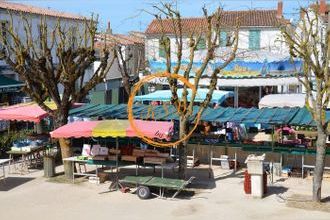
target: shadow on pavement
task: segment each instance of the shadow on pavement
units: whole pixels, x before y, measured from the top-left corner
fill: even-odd
[[[326,197],[321,200],[321,202],[326,203],[330,203],[330,196]]]
[[[264,197],[266,197],[276,194],[276,195],[278,194],[282,194],[288,191],[288,188],[287,187],[279,186],[268,186],[267,188],[267,192]]]
[[[7,177],[7,178],[0,180],[0,191],[9,191],[13,189],[30,181],[36,178],[26,177]]]

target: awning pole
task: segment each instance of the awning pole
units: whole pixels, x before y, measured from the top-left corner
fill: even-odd
[[[234,107],[237,108],[238,106],[238,91],[239,91],[238,87],[235,87],[234,92]]]
[[[275,127],[276,126],[272,125],[272,151],[274,151],[274,140],[275,142],[274,138],[275,140],[274,135]]]
[[[119,141],[117,136],[116,138],[116,176],[117,180],[115,181],[117,181],[116,186],[118,191],[119,187],[119,181],[118,172],[119,174],[118,169],[118,161],[119,157],[118,159],[118,154],[117,152],[119,148]]]
[[[235,148],[235,159],[234,170],[235,174],[237,170],[237,148]]]
[[[304,155],[302,155],[302,180],[304,177]]]

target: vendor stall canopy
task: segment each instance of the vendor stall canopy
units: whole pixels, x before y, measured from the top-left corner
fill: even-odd
[[[28,102],[30,103],[24,103],[11,106],[5,107],[0,108],[0,120],[21,121],[26,121],[38,123],[44,118],[48,116],[48,113],[45,111],[37,104],[33,102]],[[45,102],[46,105],[52,109],[56,109],[56,107],[55,103],[51,102]]]
[[[254,108],[216,108],[218,109],[207,108],[202,115],[201,120],[205,121],[225,123],[225,122],[248,123],[258,123],[263,124],[284,125],[309,126],[315,126],[315,123],[309,111],[305,108],[293,107],[295,108],[264,108],[260,109]],[[85,118],[96,118],[101,116],[106,119],[116,118],[117,119],[127,119],[128,117],[126,104],[112,105],[99,105],[87,104],[85,105],[70,111],[70,120],[73,121],[82,120]],[[162,121],[178,120],[179,117],[175,108],[171,105],[164,105],[156,106],[137,104],[133,106],[134,118],[147,120],[146,119]],[[194,106],[194,111],[191,120],[195,118],[199,108],[198,106]],[[330,118],[330,111],[327,111],[326,115],[328,122]]]
[[[150,93],[146,95],[137,96],[135,97],[135,101],[160,101],[167,102],[171,101],[172,95],[171,90],[159,90],[152,93]],[[215,90],[213,93],[210,103],[215,104],[220,104],[228,98],[230,97],[234,97],[234,93],[230,91]],[[204,101],[209,90],[207,89],[198,89],[196,95],[194,102],[199,102],[199,103]],[[181,99],[182,97],[183,89],[179,89],[177,90],[178,98]],[[188,102],[191,98],[192,93],[191,89],[188,89],[188,97],[187,95]]]
[[[139,136],[130,124],[129,120],[119,120],[115,119],[113,120],[89,121],[81,121],[70,123],[59,128],[50,133],[52,138],[70,138],[93,137],[99,137],[103,138],[110,137],[135,137]],[[173,132],[173,122],[146,121],[140,120],[134,120],[134,123],[137,129],[145,136],[149,138],[154,138],[161,139],[170,140],[171,136]]]

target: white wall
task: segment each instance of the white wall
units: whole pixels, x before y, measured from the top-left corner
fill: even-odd
[[[21,41],[25,42],[27,36],[24,28],[28,24],[23,20],[26,19],[31,27],[31,32],[34,44],[37,51],[40,42],[39,31],[40,33],[39,26],[40,28],[41,19],[44,18],[42,15],[26,13],[16,13],[14,12],[8,13],[8,11],[0,8],[0,21],[8,21],[8,26],[12,24],[15,31],[18,36],[21,40]],[[76,28],[76,38],[83,37],[84,31],[84,25],[85,25],[83,20],[72,19],[62,18],[47,16],[44,21],[46,22],[48,31],[49,45],[51,41],[51,31],[53,31],[58,23],[59,21],[63,30],[67,30],[70,28]],[[52,51],[52,55],[55,66],[58,62],[56,54],[56,43]],[[63,90],[63,86],[59,85],[60,94]],[[16,74],[16,79],[19,79],[18,74]],[[3,61],[0,65],[6,65]]]
[[[38,45],[39,43],[39,26],[41,21],[42,15],[33,14],[27,13],[21,13],[23,14],[12,12],[10,15],[7,10],[0,9],[0,21],[7,21],[10,26],[11,20],[15,31],[18,35],[20,39],[26,39],[26,34],[24,28],[26,26],[26,22],[22,18],[22,16],[29,21],[31,26],[33,39],[35,44]],[[77,32],[77,38],[83,35],[84,28],[81,27],[85,24],[83,20],[79,20],[46,16],[46,20],[48,31],[51,32],[56,26],[59,19],[60,21],[61,27],[66,30],[72,27],[76,28]],[[54,57],[56,57],[55,54],[56,48],[55,46],[52,52]],[[58,60],[54,60],[55,64]],[[50,39],[50,33],[49,36]]]
[[[280,42],[281,37],[281,33],[279,29],[275,28],[260,28],[261,32],[260,33],[260,43],[261,51],[279,54],[286,55],[288,50],[284,44]],[[146,47],[146,59],[151,60],[164,61],[164,59],[159,57],[159,36],[148,36],[145,43]],[[249,51],[249,29],[244,28],[239,31],[239,47],[240,51]],[[189,38],[183,38],[183,60],[189,60]],[[171,41],[171,57],[172,61],[176,61],[176,50],[177,46],[176,45],[174,36],[168,36]],[[206,50],[202,51],[196,51],[195,56],[195,61],[200,61],[206,54]],[[216,52],[218,54],[223,54],[224,48],[218,48]],[[257,29],[256,27],[252,29]]]

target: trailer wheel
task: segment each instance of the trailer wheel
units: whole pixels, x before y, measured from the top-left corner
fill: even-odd
[[[137,194],[140,199],[148,199],[150,196],[150,191],[149,187],[145,186],[139,186],[137,190]]]

